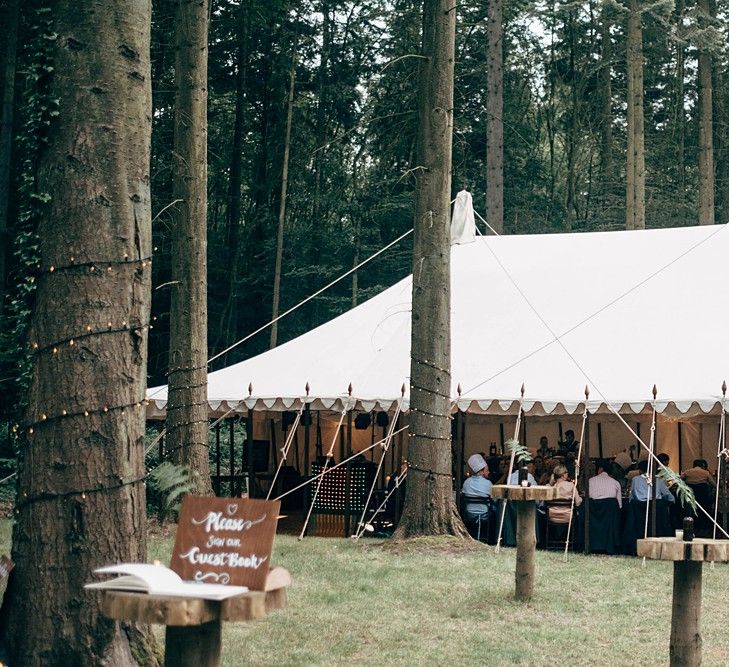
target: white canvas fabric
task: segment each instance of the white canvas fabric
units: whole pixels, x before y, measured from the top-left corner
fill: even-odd
[[[475,241],[476,235],[475,216],[472,201],[472,195],[467,190],[463,190],[458,193],[454,202],[451,220],[451,244],[458,244],[471,243]]]
[[[585,386],[590,388],[589,410],[606,411],[605,400],[624,412],[642,412],[650,402],[653,384],[657,385],[659,413],[697,416],[720,409],[722,380],[729,377],[726,337],[729,330],[729,303],[725,265],[729,254],[729,232],[720,225],[669,229],[521,236],[477,237],[473,243],[451,246],[452,318],[452,395],[461,409],[488,414],[515,413],[523,382],[527,415],[581,413]],[[406,409],[409,366],[411,287],[410,276],[348,312],[275,349],[209,375],[209,400],[225,407],[283,410],[300,405],[308,381],[313,409],[341,409],[346,405],[364,410],[393,408],[404,383]],[[150,416],[163,411],[167,388],[150,389]],[[351,382],[353,391],[350,400],[346,390]]]

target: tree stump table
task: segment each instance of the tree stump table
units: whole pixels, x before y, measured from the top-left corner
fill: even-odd
[[[704,562],[729,562],[729,541],[696,538],[691,541],[679,540],[673,537],[657,537],[637,540],[637,556],[658,560],[673,561],[674,567],[672,613],[669,653],[671,667],[696,667],[702,664],[702,640],[700,626],[702,587],[702,566]]]
[[[517,510],[517,520],[516,533],[517,553],[515,575],[515,596],[517,600],[529,600],[533,595],[536,544],[536,501],[545,501],[557,499],[557,488],[550,486],[530,486],[524,487],[517,485],[495,485],[492,489],[492,497],[502,499],[506,501],[515,501]]]
[[[265,591],[252,591],[220,601],[155,595],[125,591],[103,590],[102,613],[111,619],[131,621],[143,624],[162,624],[166,626],[165,649],[165,667],[215,667],[220,664],[221,650],[221,629],[223,621],[249,621],[262,619],[272,610],[284,608],[286,604],[286,589],[291,581],[288,571],[278,566],[269,572]]]

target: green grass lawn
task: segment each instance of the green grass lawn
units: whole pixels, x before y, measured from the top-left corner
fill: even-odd
[[[560,553],[538,552],[536,594],[531,604],[518,604],[513,600],[515,549],[504,549],[497,555],[491,547],[473,543],[464,549],[446,539],[418,541],[414,547],[393,551],[386,542],[364,540],[357,543],[341,539],[306,538],[303,542],[282,534],[275,539],[273,563],[290,569],[293,579],[287,608],[256,624],[227,624],[224,630],[224,665],[397,664],[401,665],[488,664],[550,665],[564,660],[576,665],[667,664],[671,606],[672,565],[649,561],[643,569],[641,559],[571,555],[565,564]],[[729,566],[717,565],[713,571],[705,565],[703,619],[704,665],[729,665],[729,642],[725,622],[729,577]],[[169,542],[153,540],[149,549],[164,559],[169,550]]]
[[[671,604],[672,566],[667,563],[648,561],[644,569],[640,559],[571,555],[565,564],[560,553],[537,552],[536,597],[527,605],[513,601],[515,549],[504,549],[497,555],[492,548],[475,543],[462,546],[450,540],[421,540],[396,550],[387,541],[363,540],[357,543],[342,539],[308,538],[299,543],[294,536],[280,535],[275,539],[273,563],[290,569],[293,579],[287,607],[254,624],[225,624],[223,634],[223,664],[229,667],[244,665],[392,664],[405,665],[548,665],[566,661],[575,665],[667,665]],[[729,566],[717,564],[714,570],[705,565],[703,609],[704,665],[729,665],[729,640],[725,619],[729,589]],[[149,555],[168,563],[172,537],[155,535],[150,538]],[[8,521],[0,524],[0,539],[5,549],[9,543]]]

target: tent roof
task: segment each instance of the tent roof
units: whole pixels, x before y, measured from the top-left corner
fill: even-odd
[[[452,396],[456,399],[458,384],[462,389],[458,407],[477,413],[515,413],[523,382],[526,414],[569,414],[581,409],[586,384],[590,391],[589,409],[605,411],[605,401],[624,412],[641,412],[650,401],[654,382],[658,390],[658,409],[668,414],[698,415],[720,411],[722,381],[729,376],[726,340],[729,324],[724,267],[729,256],[729,236],[724,225],[669,229],[477,238],[473,243],[451,246],[452,309]],[[313,409],[342,409],[351,382],[353,407],[364,410],[390,409],[408,384],[410,337],[411,281],[410,276],[348,312],[272,350],[209,375],[208,396],[213,410],[288,409],[300,406],[308,381]],[[163,413],[167,387],[149,389],[150,417]]]

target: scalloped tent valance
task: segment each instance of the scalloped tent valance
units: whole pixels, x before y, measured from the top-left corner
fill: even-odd
[[[608,404],[626,414],[649,411],[653,384],[658,388],[657,409],[667,416],[698,417],[721,412],[722,382],[729,374],[726,335],[729,330],[729,304],[725,267],[729,253],[729,235],[725,225],[654,230],[476,238],[475,242],[451,247],[452,324],[452,396],[458,409],[479,414],[510,415],[517,412],[521,384],[525,383],[525,412],[534,416],[576,414],[584,409],[584,387],[589,387],[588,409],[594,413],[609,412]],[[261,355],[209,374],[208,394],[211,412],[296,409],[306,399],[314,410],[392,410],[405,384],[407,397],[409,365],[411,283],[410,276],[357,307],[303,335]],[[167,387],[149,389],[149,417],[164,416]]]

